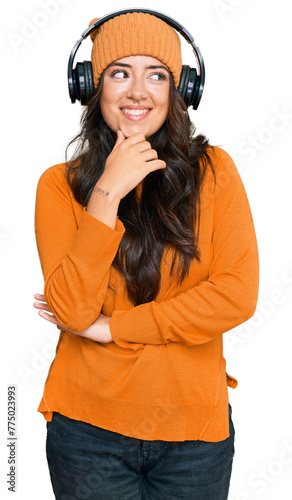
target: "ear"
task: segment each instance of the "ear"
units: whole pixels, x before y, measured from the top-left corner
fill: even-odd
[[[94,30],[90,35],[92,42],[94,42],[96,36],[98,31],[98,29],[96,30]],[[101,18],[95,18],[91,20],[88,26],[90,26],[95,22],[99,20]]]

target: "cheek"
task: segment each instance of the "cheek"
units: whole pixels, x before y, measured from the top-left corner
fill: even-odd
[[[169,85],[168,87],[164,89],[164,91],[159,93],[156,97],[156,101],[160,108],[162,114],[168,115],[169,103]]]
[[[169,98],[168,94],[165,96],[161,96],[159,102],[160,114],[162,119],[165,120],[168,114],[169,108]]]
[[[112,130],[117,131],[117,125],[116,121],[117,119],[116,114],[116,110],[114,106],[115,100],[115,96],[114,92],[111,92],[110,88],[105,88],[107,89],[102,89],[102,91],[100,99],[100,107],[102,115],[104,119],[107,124]]]

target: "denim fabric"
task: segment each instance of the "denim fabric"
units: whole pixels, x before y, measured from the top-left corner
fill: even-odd
[[[235,433],[231,415],[232,409],[229,403],[229,417],[230,435],[227,439],[218,442],[192,441],[175,442],[159,441],[149,441],[132,438],[79,421],[73,420],[55,412],[52,421],[47,423],[47,457],[53,489],[57,500],[227,500],[234,453],[234,441]]]

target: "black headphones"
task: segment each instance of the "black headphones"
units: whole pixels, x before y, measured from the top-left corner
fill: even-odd
[[[200,74],[198,75],[196,69],[185,65],[182,66],[179,85],[177,90],[183,99],[187,107],[191,106],[195,109],[197,109],[202,96],[205,79],[205,68],[203,58],[199,49],[195,44],[194,39],[186,29],[174,20],[161,13],[155,11],[139,9],[128,9],[114,12],[101,18],[90,26],[81,34],[81,38],[75,43],[70,55],[68,65],[68,84],[71,101],[73,103],[77,100],[81,101],[81,105],[86,105],[95,90],[94,85],[92,66],[91,61],[85,61],[82,63],[77,63],[73,70],[73,62],[77,51],[83,40],[94,30],[98,28],[104,23],[117,16],[128,13],[139,12],[147,13],[155,16],[161,19],[181,34],[191,45],[199,66]]]

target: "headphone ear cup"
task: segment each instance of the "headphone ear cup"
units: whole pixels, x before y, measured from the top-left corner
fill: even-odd
[[[190,71],[190,67],[185,65],[183,65],[180,77],[180,81],[177,89],[180,95],[184,101],[187,107],[189,106],[187,96],[188,82]]]
[[[87,104],[95,89],[94,84],[94,79],[93,74],[92,65],[91,61],[85,61],[83,62],[84,66],[85,88],[86,100],[85,104]]]
[[[181,73],[179,85],[177,90],[183,99],[187,107],[191,106],[195,109],[197,109],[201,98],[200,89],[201,78],[197,74],[197,70],[188,66],[182,66],[182,71]]]
[[[85,61],[82,63],[77,63],[76,67],[73,80],[76,87],[76,99],[80,100],[82,105],[86,105],[94,91],[94,84],[92,66],[91,61]]]
[[[191,68],[188,85],[189,87],[189,106],[192,106],[195,111],[198,107],[201,97],[200,89],[201,77],[197,75],[197,71],[195,68]]]
[[[71,100],[72,103],[76,102],[76,99],[79,99],[78,95],[77,84],[77,71],[75,67],[73,70],[72,68],[72,80],[68,79],[69,92]]]

